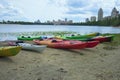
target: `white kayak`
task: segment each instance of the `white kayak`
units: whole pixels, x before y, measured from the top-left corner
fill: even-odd
[[[35,51],[38,52],[42,52],[46,47],[46,45],[37,45],[26,43],[18,43],[18,45],[22,47],[22,49]]]

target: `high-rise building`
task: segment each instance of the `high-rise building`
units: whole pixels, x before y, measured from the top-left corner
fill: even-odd
[[[67,22],[67,18],[65,18],[65,22]]]
[[[98,12],[98,21],[104,20],[103,19],[103,11],[101,7]]]
[[[96,21],[96,16],[91,16],[91,22]]]
[[[89,18],[86,18],[86,22],[89,22]]]
[[[114,7],[112,10],[111,15],[112,18],[117,17],[118,17],[119,13],[119,11],[116,11],[118,10]]]

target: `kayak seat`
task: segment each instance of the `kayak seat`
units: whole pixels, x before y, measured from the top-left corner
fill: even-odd
[[[57,42],[57,40],[53,40],[50,42]]]

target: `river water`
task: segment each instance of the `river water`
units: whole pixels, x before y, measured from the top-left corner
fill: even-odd
[[[22,33],[26,32],[24,33],[40,32],[55,32],[55,31],[57,32],[62,31],[75,32],[81,34],[85,34],[94,32],[107,33],[120,33],[120,27],[114,27],[108,26],[110,27],[100,26],[78,26],[64,25],[22,25],[8,24],[0,24],[0,40],[4,40],[11,39],[15,38],[17,35],[10,35],[13,33]]]

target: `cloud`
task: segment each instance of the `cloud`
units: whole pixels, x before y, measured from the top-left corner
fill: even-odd
[[[79,14],[83,14],[87,13],[79,10],[72,10],[65,13],[70,14],[76,14],[74,15]]]
[[[2,0],[4,1],[1,1],[0,6],[0,20],[11,20],[15,21],[18,20],[16,21],[20,20],[24,19],[23,20],[27,19],[27,18],[23,16],[23,12],[18,8],[14,6],[12,6],[14,5],[6,0]]]
[[[30,0],[15,0],[11,1],[14,5],[16,7],[23,10],[21,11],[24,12],[24,16],[29,17],[30,20],[33,21],[39,19],[43,21],[57,19],[63,18],[62,17],[66,11],[68,9],[63,5],[65,5],[65,1],[64,3],[65,0],[34,0],[36,1]],[[24,4],[25,3],[27,4]]]
[[[110,15],[113,7],[116,7],[119,11],[120,7],[120,0],[88,0],[90,1],[82,0],[2,0],[0,4],[0,19],[4,19],[19,20],[23,20],[34,21],[38,19],[39,19],[44,22],[44,21],[51,20],[55,19],[54,20],[66,18],[75,20],[76,21],[81,21],[85,20],[86,17],[90,18],[92,16],[97,16],[99,7],[100,8],[102,8],[104,12],[104,16]]]
[[[80,16],[77,16],[81,18],[81,22],[82,20],[83,22],[82,18],[83,19],[88,17],[89,18],[92,16],[96,16],[97,18],[99,8],[102,8],[104,12],[104,16],[108,16],[111,15],[111,12],[114,7],[116,7],[119,11],[120,7],[120,4],[117,2],[120,2],[120,0],[92,0],[88,1],[84,0],[67,0],[67,4],[68,10],[66,13],[68,15],[70,16],[68,17],[72,17],[74,15],[78,15]]]
[[[0,5],[0,9],[3,9],[4,7],[1,3]]]
[[[89,5],[89,2],[88,2],[84,0],[70,0],[72,1],[68,0],[67,1],[67,3],[69,7],[78,8],[80,8],[81,6],[81,8],[86,6]]]
[[[78,1],[70,0],[72,1],[68,1],[68,6],[67,4],[68,8],[68,12],[67,10],[66,14],[69,15],[68,18],[73,19],[73,20],[78,22],[83,21],[85,21],[85,18],[92,16],[93,14],[96,15],[94,14],[96,11],[96,9],[91,9],[92,6],[94,6],[86,2],[85,4],[85,0],[76,0]],[[92,10],[92,11],[91,12],[91,10]]]

